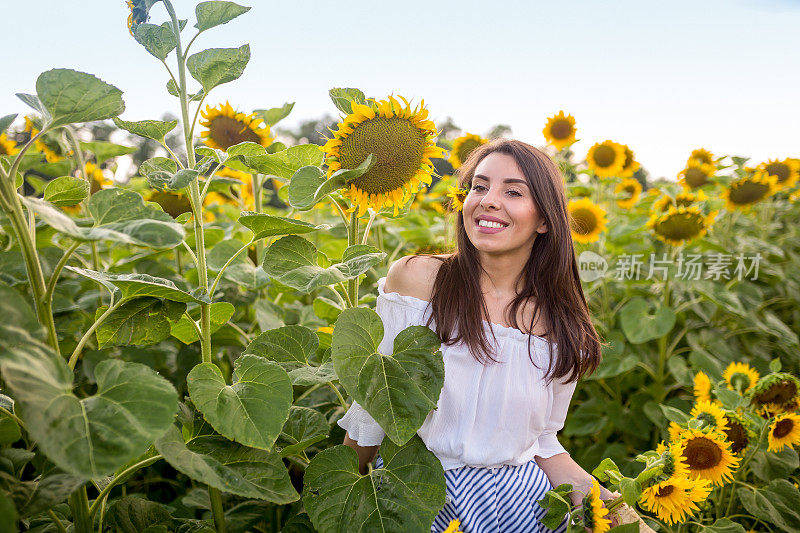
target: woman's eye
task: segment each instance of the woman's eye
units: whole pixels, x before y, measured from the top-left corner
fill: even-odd
[[[515,190],[510,190],[509,193],[512,193],[517,196],[521,196],[523,195],[519,192]]]
[[[481,185],[477,185],[477,184],[472,187],[473,190],[478,190],[480,188],[486,188]]]

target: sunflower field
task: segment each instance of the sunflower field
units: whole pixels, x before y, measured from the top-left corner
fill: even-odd
[[[213,88],[239,79],[250,60],[250,46],[191,50],[198,34],[233,27],[251,9],[226,0],[199,2],[190,27],[167,0],[128,0],[130,36],[165,67],[166,90],[175,97],[178,119],[126,121],[122,90],[90,74],[62,67],[43,72],[19,99],[33,111],[0,117],[0,345],[0,532],[426,532],[446,498],[443,466],[416,434],[443,387],[438,337],[427,327],[408,328],[392,354],[377,353],[385,330],[374,308],[377,282],[399,256],[454,251],[453,225],[469,189],[456,170],[489,137],[436,126],[425,105],[392,95],[371,99],[355,88],[333,88],[329,93],[340,120],[312,139],[280,128],[294,104],[245,111],[214,99]],[[571,531],[639,531],[730,533],[800,531],[800,384],[799,380],[800,236],[797,230],[800,159],[759,161],[687,147],[688,161],[676,181],[651,181],[629,145],[601,139],[585,154],[574,154],[576,119],[562,111],[543,121],[544,150],[558,163],[566,179],[572,228],[583,285],[598,332],[607,342],[599,370],[579,383],[560,439],[576,460],[619,497],[603,503],[596,482],[579,507],[571,505],[569,485],[556,486],[542,501],[551,528],[569,514]],[[344,432],[336,423],[355,399],[386,429],[382,468],[359,474],[357,453],[342,444]],[[645,521],[611,527],[610,514],[633,507]],[[122,183],[111,179],[123,156],[137,162],[134,177]],[[111,132],[128,142],[110,142]]]

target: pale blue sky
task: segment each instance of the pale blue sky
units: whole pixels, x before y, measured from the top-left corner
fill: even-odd
[[[702,146],[718,153],[751,156],[754,161],[800,155],[800,67],[800,0],[758,0],[643,2],[440,1],[370,2],[339,1],[269,2],[240,0],[254,9],[235,21],[204,33],[192,50],[250,44],[253,56],[242,79],[214,90],[206,101],[213,104],[227,100],[242,110],[279,106],[286,101],[298,102],[286,125],[336,111],[326,94],[332,86],[355,86],[378,98],[392,92],[418,101],[423,97],[435,121],[451,116],[466,131],[484,133],[497,122],[512,125],[514,136],[538,146],[544,143],[541,132],[547,117],[562,109],[576,117],[579,141],[574,148],[582,157],[592,143],[608,138],[628,144],[653,176],[675,177],[693,148]],[[167,77],[162,66],[129,36],[126,25],[128,11],[123,0],[46,0],[21,2],[4,0],[0,28],[4,73],[0,82],[0,115],[28,111],[13,93],[33,92],[37,74],[56,66],[88,71],[123,90],[128,121],[159,117],[165,110],[178,114],[177,101],[163,90]],[[184,34],[193,35],[195,1],[175,0],[178,15],[191,21]],[[167,18],[162,5],[154,7],[151,22],[160,23]]]

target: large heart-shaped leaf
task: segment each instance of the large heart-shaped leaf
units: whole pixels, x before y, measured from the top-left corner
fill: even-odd
[[[405,445],[398,446],[391,442],[382,443],[381,453],[384,463],[382,468],[373,470],[369,475],[360,475],[358,456],[351,447],[340,445],[325,450],[316,455],[306,469],[304,477],[303,504],[317,530],[332,533],[362,533],[372,532],[399,533],[429,531],[434,519],[445,503],[445,478],[441,463],[425,446],[417,435]]]
[[[631,344],[638,344],[662,337],[671,331],[676,321],[676,313],[668,306],[658,305],[654,313],[651,313],[651,305],[644,299],[640,297],[634,297],[625,304],[620,311],[620,320],[622,329]]]
[[[90,74],[69,69],[54,69],[41,73],[35,85],[39,101],[52,117],[49,127],[53,127],[78,122],[87,122],[111,118],[119,115],[124,111],[125,105],[121,97],[122,91],[112,85],[106,83]]]
[[[138,42],[153,56],[163,61],[170,52],[176,48],[177,41],[172,26],[171,22],[165,22],[162,26],[146,23],[142,23],[137,25],[134,31],[134,38]]]
[[[147,296],[179,302],[190,303],[211,303],[207,296],[196,294],[191,294],[178,288],[172,281],[144,274],[112,274],[74,267],[67,266],[66,269],[93,280],[107,287],[115,287],[120,289],[123,298],[128,299]]]
[[[341,263],[334,264],[326,268],[318,266],[317,261],[318,252],[311,242],[297,235],[288,235],[273,243],[266,252],[262,266],[269,276],[283,284],[305,293],[346,280],[356,278],[383,260],[386,254],[371,246],[359,244],[348,247],[344,252]]]
[[[183,315],[187,304],[168,300],[146,297],[135,299],[125,303],[108,315],[95,332],[99,347],[111,345],[131,345],[148,346],[158,343],[170,336],[171,323],[176,321]],[[107,306],[101,306],[96,311],[95,321],[107,310]]]
[[[187,69],[194,79],[201,83],[203,89],[207,93],[216,86],[238,79],[242,74],[250,58],[250,46],[246,44],[238,48],[214,48],[201,51],[189,57],[186,63]]]
[[[164,142],[166,134],[173,130],[177,126],[178,120],[166,121],[153,120],[133,121],[125,121],[115,117],[113,120],[118,127],[139,136],[155,140],[162,143]]]
[[[195,480],[225,492],[248,498],[255,498],[282,504],[298,501],[299,496],[291,484],[287,470],[278,453],[243,446],[218,435],[201,434],[197,431],[185,442],[180,430],[173,425],[155,444],[156,448],[175,469]]]
[[[258,336],[247,346],[244,353],[254,354],[280,364],[288,373],[294,386],[306,386],[336,380],[332,361],[317,361],[316,354],[319,344],[319,337],[311,329],[298,325],[290,325],[266,331]]]
[[[266,109],[255,109],[254,111],[264,122],[270,126],[274,126],[280,121],[288,116],[291,112],[296,102],[287,102],[281,107]]]
[[[245,157],[241,157],[245,166],[255,172],[277,176],[288,180],[300,168],[306,166],[321,166],[324,156],[320,146],[312,144],[304,144],[291,147],[273,154]]]
[[[14,393],[17,412],[26,424],[26,428],[48,459],[65,471],[80,476],[94,478],[110,474],[123,464],[140,455],[171,426],[177,407],[177,393],[169,382],[145,365],[110,359],[102,361],[93,369],[98,391],[92,396],[80,398],[73,393],[73,374],[63,359],[55,355],[47,346],[29,337],[28,342],[2,346],[0,353],[0,366],[5,381]],[[0,325],[0,345],[6,340],[5,328],[15,327]],[[18,330],[11,336],[19,338]]]
[[[354,169],[341,169],[332,174],[328,179],[324,179],[322,171],[318,167],[312,166],[302,167],[293,175],[289,184],[288,197],[291,206],[303,211],[309,210],[335,190],[345,188],[349,182],[367,172],[373,165],[376,160],[370,153],[365,160]]]
[[[195,9],[197,21],[195,26],[198,30],[203,31],[219,25],[224,24],[249,11],[252,8],[239,5],[233,2],[227,1],[217,0],[215,1],[207,1],[199,3]]]
[[[423,326],[409,326],[395,336],[393,354],[381,354],[378,349],[383,339],[384,329],[380,316],[374,310],[363,308],[351,308],[342,312],[335,324],[331,347],[331,358],[340,381],[350,395],[371,414],[384,430],[389,438],[399,445],[407,442],[421,426],[430,411],[436,407],[444,381],[444,363],[439,350],[440,342],[437,336],[430,328]]]
[[[79,203],[89,197],[90,189],[89,183],[84,179],[71,176],[61,176],[49,182],[45,188],[44,193],[44,199],[56,206],[71,206]]]
[[[326,224],[316,225],[300,220],[261,213],[246,211],[240,213],[238,222],[249,229],[254,233],[253,239],[258,239],[280,235],[297,234],[302,234],[320,230],[329,229],[332,227]]]
[[[288,417],[293,398],[292,384],[285,370],[275,363],[253,355],[242,355],[234,362],[233,385],[227,385],[221,371],[213,363],[200,363],[191,370],[187,377],[187,384],[192,401],[211,426],[222,435],[244,445],[266,450],[271,449]]]

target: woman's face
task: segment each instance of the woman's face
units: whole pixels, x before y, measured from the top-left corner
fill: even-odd
[[[499,254],[525,249],[529,252],[538,233],[545,233],[547,228],[535,205],[527,180],[512,156],[494,151],[484,158],[476,167],[470,190],[464,202],[462,213],[466,232],[473,245],[481,252]],[[500,228],[479,226],[479,218],[488,217],[501,221]]]

